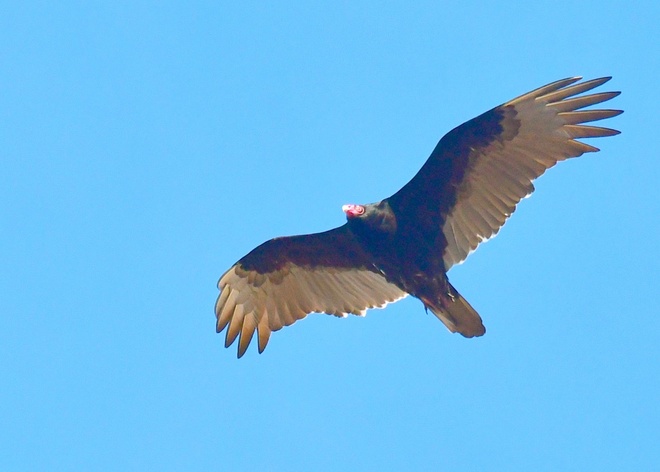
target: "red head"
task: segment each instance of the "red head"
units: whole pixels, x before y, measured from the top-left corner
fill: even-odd
[[[353,204],[342,205],[342,211],[344,211],[348,219],[362,216],[365,212],[365,207],[361,205]]]

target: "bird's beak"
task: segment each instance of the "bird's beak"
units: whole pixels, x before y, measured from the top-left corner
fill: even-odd
[[[353,218],[362,215],[365,211],[364,207],[360,205],[352,204],[342,205],[342,211],[346,214],[348,218]]]

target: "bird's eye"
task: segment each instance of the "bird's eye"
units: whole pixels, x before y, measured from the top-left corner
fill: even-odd
[[[361,205],[351,204],[347,205],[342,206],[342,209],[350,219],[358,216],[360,216],[365,213],[365,207]]]

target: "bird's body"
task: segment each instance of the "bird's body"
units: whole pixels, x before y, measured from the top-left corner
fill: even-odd
[[[367,308],[379,307],[410,294],[419,299],[452,331],[470,337],[484,335],[485,329],[478,314],[448,281],[447,272],[454,264],[462,262],[481,242],[495,235],[521,199],[533,192],[532,181],[558,161],[599,150],[575,138],[609,136],[619,132],[606,128],[587,126],[581,123],[612,117],[622,112],[615,110],[576,110],[614,98],[618,91],[569,98],[609,81],[609,77],[575,84],[579,77],[555,82],[497,107],[452,130],[442,138],[420,171],[397,193],[377,203],[365,205],[344,205],[347,221],[343,226],[321,233],[272,239],[256,248],[240,260],[222,276],[219,282],[221,293],[216,304],[217,331],[227,328],[225,345],[229,346],[240,335],[238,357],[243,355],[256,330],[260,353],[265,348],[271,332],[317,311],[344,317],[348,313],[363,314]]]
[[[468,338],[484,334],[485,329],[479,316],[450,284],[446,275],[447,269],[442,258],[442,248],[446,246],[446,241],[438,222],[441,218],[434,209],[439,205],[424,208],[420,211],[403,211],[387,199],[376,204],[366,205],[364,214],[356,218],[348,214],[347,230],[355,236],[359,245],[367,251],[374,267],[390,283],[395,285],[404,292],[417,298],[447,325],[452,332],[459,332]]]

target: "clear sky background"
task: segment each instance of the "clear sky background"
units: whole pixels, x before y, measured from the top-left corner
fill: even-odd
[[[473,471],[652,471],[660,460],[659,161],[659,14],[657,2],[402,2],[3,2],[0,18],[0,384],[0,471],[60,470]],[[624,92],[608,105],[626,112],[607,123],[623,134],[590,142],[603,150],[559,165],[537,181],[537,193],[523,202],[501,233],[449,274],[452,282],[481,314],[489,332],[472,340],[451,334],[413,298],[345,320],[316,314],[276,333],[262,356],[253,345],[240,361],[215,332],[214,306],[218,276],[250,249],[271,237],[325,230],[344,223],[341,204],[377,201],[393,193],[413,176],[444,132],[496,105],[546,83],[572,75],[615,77],[603,89]]]

